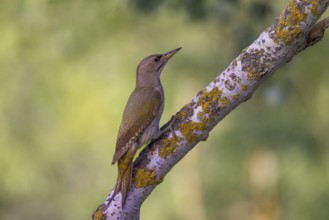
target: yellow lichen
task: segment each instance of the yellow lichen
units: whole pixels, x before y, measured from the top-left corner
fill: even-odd
[[[179,136],[168,139],[164,139],[161,146],[160,145],[159,151],[159,155],[160,157],[165,159],[167,156],[172,154],[174,150],[178,147],[178,143],[181,139],[182,138],[178,137]]]
[[[240,86],[242,91],[246,91],[247,90],[247,86],[245,84],[241,84],[241,86]]]
[[[206,123],[210,123],[214,121],[213,120],[210,116],[209,118],[209,115],[205,114],[205,113],[201,111],[199,112],[198,113],[198,120],[199,118],[202,122]]]
[[[318,8],[317,1],[311,0],[308,1],[308,2],[311,6],[310,5],[310,10],[313,16],[314,14],[314,16],[318,15],[319,11],[318,13]]]
[[[140,188],[149,186],[158,184],[162,182],[163,181],[163,177],[157,178],[156,175],[155,171],[151,170],[152,171],[147,171],[143,169],[139,168],[137,168],[135,172],[134,178],[133,182],[134,181],[136,188]]]
[[[209,107],[210,103],[215,102],[217,101],[218,97],[222,94],[222,90],[221,90],[216,87],[210,91],[208,92],[204,90],[198,100],[198,106],[199,104],[202,108],[203,112],[207,112],[209,111]]]
[[[103,212],[103,208],[104,204],[101,204],[94,212],[92,216],[92,220],[105,220],[106,218],[106,216]]]
[[[235,100],[241,95],[239,94],[235,94],[230,97],[234,100]]]
[[[185,120],[186,116],[187,115],[185,111],[181,111],[178,113],[178,117],[182,119],[180,120]]]
[[[189,143],[191,143],[197,140],[198,138],[198,137],[194,132],[198,130],[205,130],[207,128],[206,124],[202,122],[198,123],[191,121],[185,124],[181,124],[180,126],[180,130],[182,133],[184,137],[187,141]]]
[[[302,33],[302,29],[298,26],[302,20],[303,21],[306,17],[306,14],[298,8],[294,0],[291,0],[288,4],[287,10],[283,13],[281,14],[279,18],[278,23],[275,29],[275,33],[276,37],[274,39],[275,42],[281,41],[287,44],[291,43],[291,40],[296,37],[299,37]]]
[[[227,97],[221,97],[219,100],[221,105],[225,105],[228,104],[229,101]]]
[[[255,78],[257,75],[255,71],[253,70],[249,70],[248,69],[247,74],[248,79],[255,79]]]

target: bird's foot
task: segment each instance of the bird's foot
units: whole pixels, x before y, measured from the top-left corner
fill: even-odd
[[[175,115],[173,115],[169,121],[168,123],[167,123],[160,129],[159,130],[154,136],[151,140],[150,143],[153,143],[154,142],[162,136],[163,134],[169,130],[170,130],[170,131],[175,139],[177,139],[177,137],[173,129],[173,126],[177,119],[177,116]]]

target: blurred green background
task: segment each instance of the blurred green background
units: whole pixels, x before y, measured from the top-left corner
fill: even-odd
[[[184,48],[168,63],[162,75],[166,99],[163,124],[200,90],[216,77],[242,49],[250,44],[266,27],[270,25],[288,1],[242,0],[188,0],[178,1],[124,0],[71,1],[55,0],[2,0],[0,18],[0,220],[64,219],[89,219],[93,211],[104,199],[115,182],[117,173],[116,167],[110,165],[114,150],[117,132],[126,101],[135,84],[135,69],[142,58],[153,53],[161,53],[180,46]],[[143,205],[141,215],[142,220],[213,220],[217,219],[230,220],[329,220],[329,70],[327,66],[329,53],[329,39],[326,35],[321,43],[303,52],[282,68],[269,80],[260,87],[251,100],[238,107],[215,128],[206,142],[201,143],[177,165]]]

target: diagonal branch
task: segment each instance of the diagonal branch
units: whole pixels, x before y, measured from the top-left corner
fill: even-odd
[[[250,98],[259,85],[272,75],[279,67],[288,62],[301,51],[308,47],[313,45],[321,40],[325,30],[329,25],[328,18],[314,25],[320,16],[327,8],[329,0],[290,0],[286,8],[270,27],[265,30],[251,45],[242,51],[220,75],[194,97],[192,101],[184,106],[175,116],[176,120],[173,124],[174,135],[168,131],[163,137],[144,149],[134,163],[134,173],[133,182],[124,209],[121,209],[121,194],[118,194],[109,205],[106,199],[94,213],[93,219],[139,219],[140,208],[143,202],[171,169],[177,163],[199,142],[206,140],[210,131],[229,113],[240,104]]]

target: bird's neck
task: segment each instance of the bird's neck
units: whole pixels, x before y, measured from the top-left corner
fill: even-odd
[[[154,74],[137,74],[136,84],[136,88],[154,87],[154,88],[158,87],[162,87],[161,80],[160,82],[160,77],[157,76],[156,73]]]

